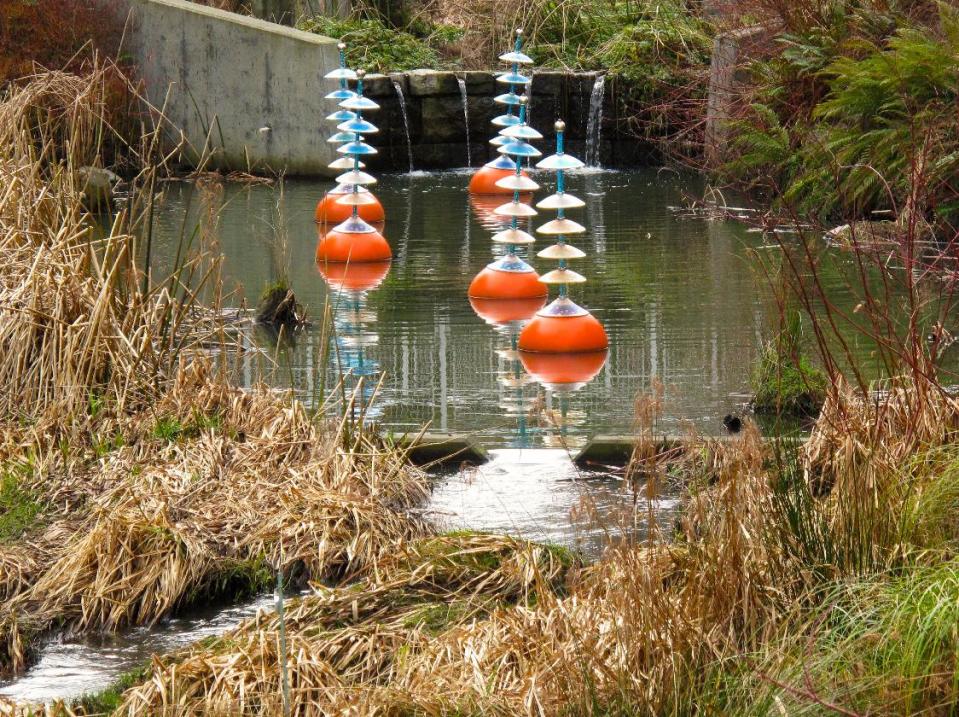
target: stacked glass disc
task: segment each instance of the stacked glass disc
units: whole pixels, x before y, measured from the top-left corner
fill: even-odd
[[[520,110],[517,123],[504,130],[506,141],[497,151],[507,158],[515,158],[512,172],[496,181],[497,189],[513,193],[512,200],[495,208],[493,213],[510,221],[508,227],[494,235],[493,242],[505,246],[505,252],[503,256],[485,267],[472,281],[468,293],[471,298],[505,300],[532,299],[546,297],[549,292],[533,268],[516,254],[517,247],[530,245],[535,242],[534,237],[519,228],[519,220],[537,215],[536,210],[521,201],[521,195],[535,191],[540,187],[521,171],[522,161],[541,156],[541,152],[530,144],[529,140],[542,138],[541,134],[526,124],[526,96],[520,98]]]
[[[520,67],[533,64],[533,59],[521,52],[523,29],[517,29],[515,42],[513,50],[500,56],[500,60],[510,65],[510,70],[498,76],[496,81],[507,86],[508,91],[493,98],[495,103],[506,106],[506,112],[491,121],[494,126],[501,128],[498,134],[491,140],[491,144],[500,148],[511,140],[505,136],[506,130],[520,123],[518,108],[524,95],[519,95],[519,90],[524,90],[531,83],[531,79],[520,73]],[[500,195],[510,193],[496,184],[499,180],[512,174],[518,169],[517,164],[504,152],[498,158],[486,164],[474,173],[469,186],[469,193],[483,195]]]
[[[333,144],[341,145],[353,141],[356,133],[342,129],[343,125],[357,119],[357,112],[342,107],[342,102],[353,99],[357,93],[349,88],[348,82],[357,80],[357,73],[346,67],[345,43],[338,43],[340,67],[327,73],[324,78],[338,80],[339,88],[325,95],[326,99],[335,100],[341,108],[326,117],[327,121],[336,123],[337,132],[329,137],[327,141]],[[338,176],[336,187],[328,192],[318,203],[315,212],[315,219],[321,226],[328,226],[344,221],[352,215],[351,206],[336,202],[341,196],[356,191],[354,186],[341,181]],[[386,217],[381,203],[362,185],[358,191],[369,195],[374,201],[360,206],[359,216],[368,222],[382,222]],[[362,163],[356,168],[350,157],[341,157],[328,165],[331,169],[342,170],[360,169],[364,167]]]
[[[351,189],[336,198],[335,203],[349,208],[350,215],[323,236],[317,248],[317,261],[358,263],[390,260],[392,255],[390,248],[385,239],[360,213],[361,208],[379,205],[378,200],[364,187],[376,182],[375,178],[362,170],[363,165],[359,158],[376,154],[377,150],[364,141],[364,136],[378,131],[377,127],[363,117],[363,112],[378,109],[378,104],[363,95],[364,70],[356,70],[357,89],[354,94],[340,102],[339,107],[355,115],[336,126],[342,135],[339,139],[347,139],[336,149],[343,157],[330,165],[350,170],[337,177],[337,183]]]
[[[553,379],[570,372],[575,363],[582,363],[583,354],[594,354],[597,361],[585,361],[591,366],[596,363],[596,372],[603,365],[608,344],[607,334],[602,324],[585,309],[573,302],[568,295],[569,285],[585,283],[585,277],[569,268],[569,261],[584,258],[584,252],[568,243],[567,236],[586,233],[586,227],[566,217],[566,211],[584,207],[584,201],[565,191],[565,172],[585,166],[580,160],[563,152],[565,124],[559,120],[556,124],[556,153],[538,162],[536,167],[557,172],[556,192],[538,203],[536,207],[556,211],[556,218],[538,227],[537,233],[555,237],[555,244],[539,252],[538,257],[558,261],[558,267],[541,278],[542,284],[559,286],[559,295],[554,301],[539,311],[521,332],[518,345],[524,356],[524,365],[535,375],[539,376],[544,372],[532,366],[536,361],[535,354],[581,355],[578,362],[567,361],[565,370],[561,361],[549,364],[560,373],[552,375]],[[552,380],[551,383],[578,383],[574,381]]]

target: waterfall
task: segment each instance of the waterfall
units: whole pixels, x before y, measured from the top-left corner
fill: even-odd
[[[407,147],[409,171],[411,174],[414,170],[412,149],[407,111],[405,99],[402,88],[398,81],[394,80],[392,83],[395,90],[398,100],[403,121]]]
[[[527,98],[526,119],[526,123],[530,126],[532,126],[533,99],[533,95],[532,91],[533,87],[533,82],[535,79],[535,70],[531,69],[529,74],[530,82],[525,88],[525,94]]]
[[[457,76],[457,81],[461,97],[464,120],[467,167],[472,167],[470,140],[469,120],[468,109],[468,97],[465,79]]]
[[[600,167],[602,125],[603,113],[603,104],[605,88],[605,75],[599,75],[596,79],[591,92],[588,112],[587,131],[587,143],[585,155],[585,162],[587,166]]]

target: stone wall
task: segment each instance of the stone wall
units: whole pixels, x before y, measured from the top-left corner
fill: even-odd
[[[414,169],[419,170],[463,167],[467,166],[467,140],[472,166],[478,166],[495,157],[495,148],[488,144],[496,129],[490,123],[492,118],[504,112],[506,108],[493,102],[493,96],[507,91],[506,86],[495,82],[495,74],[481,71],[449,72],[415,70],[410,72],[368,76],[365,85],[367,94],[381,105],[381,110],[369,114],[369,119],[379,126],[382,132],[367,139],[381,151],[367,163],[376,170],[408,170],[407,128]],[[546,137],[536,145],[546,154],[550,153],[554,139],[554,121],[561,118],[567,123],[567,151],[585,159],[591,94],[597,77],[596,73],[570,73],[558,71],[534,71],[530,93],[531,124]],[[604,92],[600,160],[603,165],[624,166],[639,164],[649,158],[649,148],[618,131],[614,82],[608,81]],[[465,81],[469,134],[467,138],[462,95],[458,79]],[[403,93],[408,124],[404,125],[397,86]]]
[[[707,163],[714,168],[726,161],[729,144],[729,121],[734,117],[737,104],[742,101],[741,85],[747,80],[748,74],[745,69],[749,61],[760,54],[769,53],[777,33],[777,28],[767,25],[758,25],[718,34],[715,38],[711,62],[705,133],[705,152]]]
[[[201,156],[208,156],[210,168],[305,175],[331,175],[327,166],[337,154],[326,138],[335,130],[323,119],[336,108],[322,97],[336,85],[322,76],[338,63],[335,40],[181,0],[123,0],[131,15],[128,49],[138,65],[148,98],[168,119],[170,145],[185,137],[188,147],[181,157],[184,164],[195,165]],[[493,97],[508,90],[489,72],[444,72],[416,70],[387,76],[368,75],[367,94],[381,104],[381,110],[368,117],[382,129],[368,140],[381,149],[368,163],[375,171],[407,171],[412,150],[414,169],[459,168],[467,165],[467,145],[475,167],[496,156],[488,141],[495,132],[489,121],[506,108],[493,102]],[[597,74],[534,70],[530,106],[531,124],[546,136],[539,146],[546,154],[552,149],[554,120],[565,119],[569,151],[585,159],[591,98]],[[599,159],[603,165],[626,166],[648,161],[650,148],[618,131],[614,81],[605,84]],[[465,82],[469,127],[467,136],[459,78]],[[405,101],[408,125],[404,124],[400,103],[400,91]]]

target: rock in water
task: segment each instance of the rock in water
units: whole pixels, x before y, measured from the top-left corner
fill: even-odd
[[[107,169],[85,166],[77,170],[85,206],[92,211],[102,211],[107,210],[112,206],[114,186],[118,183],[120,178],[114,173]]]
[[[276,327],[283,326],[289,327],[301,325],[304,321],[304,313],[301,305],[299,305],[292,290],[283,284],[278,284],[266,290],[261,298],[256,314],[256,320],[261,323],[272,325]]]
[[[723,419],[723,424],[729,433],[734,434],[739,433],[742,428],[742,422],[739,417],[728,413]]]

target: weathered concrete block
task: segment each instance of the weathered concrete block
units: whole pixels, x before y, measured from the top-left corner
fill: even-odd
[[[531,91],[531,95],[535,97],[546,96],[557,98],[561,96],[565,91],[566,79],[569,73],[559,70],[535,70],[532,76]]]
[[[414,147],[414,164],[417,169],[437,169],[463,166],[466,164],[464,143],[459,142],[449,143],[423,144]],[[474,164],[479,163],[474,158]]]
[[[737,89],[741,80],[738,76],[743,60],[770,43],[775,31],[773,27],[761,25],[720,34],[715,37],[711,63],[705,132],[705,148],[707,161],[714,166],[720,164],[725,160],[728,141],[728,123],[738,96]]]
[[[427,70],[414,70],[407,73],[410,95],[416,97],[450,94],[459,95],[460,91],[456,75],[450,72]]]
[[[406,435],[395,439],[397,445],[408,450],[411,461],[419,465],[440,465],[452,462],[457,464],[466,463],[478,465],[488,462],[489,457],[484,448],[477,443],[469,435],[460,435],[449,433],[426,433],[418,436]]]
[[[579,72],[568,74],[566,80],[569,93],[582,96],[584,95],[588,98],[596,81],[600,74],[597,72]]]
[[[322,99],[337,83],[322,80],[323,73],[339,64],[334,40],[180,0],[123,0],[133,12],[130,48],[141,70],[148,96],[158,107],[170,91],[166,110],[175,138],[181,129],[189,142],[185,160],[195,163],[204,152],[213,153],[209,167],[322,175],[333,173],[326,166],[337,154],[326,138],[332,127],[321,127],[321,118],[335,110],[335,103]],[[506,110],[491,99],[507,89],[491,72],[476,71],[455,73],[421,70],[390,75],[370,74],[365,77],[364,91],[382,107],[368,116],[381,130],[367,139],[381,151],[368,160],[372,171],[407,170],[412,147],[415,169],[465,166],[468,141],[474,167],[497,156],[487,142],[495,132],[489,121]],[[590,96],[597,73],[568,74],[547,70],[533,73],[531,124],[544,134],[543,149],[554,140],[553,123],[558,117],[566,120],[571,142],[585,138]],[[605,113],[603,144],[616,139],[615,112]],[[468,138],[458,77],[465,83],[469,124]],[[405,104],[406,123],[394,83],[399,84]],[[329,5],[341,0],[323,0]]]
[[[395,91],[393,83],[394,79],[394,75],[387,75],[376,73],[371,74],[367,74],[364,79],[364,95],[374,99],[385,97],[391,97],[395,95]],[[396,77],[403,83],[404,79],[402,75],[397,75]]]
[[[465,80],[468,95],[490,95],[494,94],[496,89],[495,76],[491,72],[481,71],[468,71],[457,73],[457,75]]]
[[[562,96],[539,94],[533,94],[526,117],[530,125],[545,135],[552,135],[554,131],[553,127],[556,119],[565,119],[564,103]]]
[[[379,127],[380,131],[367,137],[368,142],[379,149],[383,148],[400,147],[405,155],[407,144],[407,131],[411,143],[416,144],[421,141],[422,127],[421,109],[418,102],[408,102],[406,109],[406,120],[405,124],[399,102],[394,98],[380,98],[381,108],[379,112],[370,114],[370,119]],[[408,168],[404,164],[403,169]]]
[[[426,143],[438,143],[464,141],[466,136],[464,115],[460,96],[429,96],[422,98],[421,104],[422,118],[422,129],[421,142]]]
[[[495,104],[491,97],[487,96],[469,97],[468,103],[470,130],[470,137],[476,140],[483,141],[493,136],[496,130],[490,123],[493,118],[502,112],[504,106]]]

